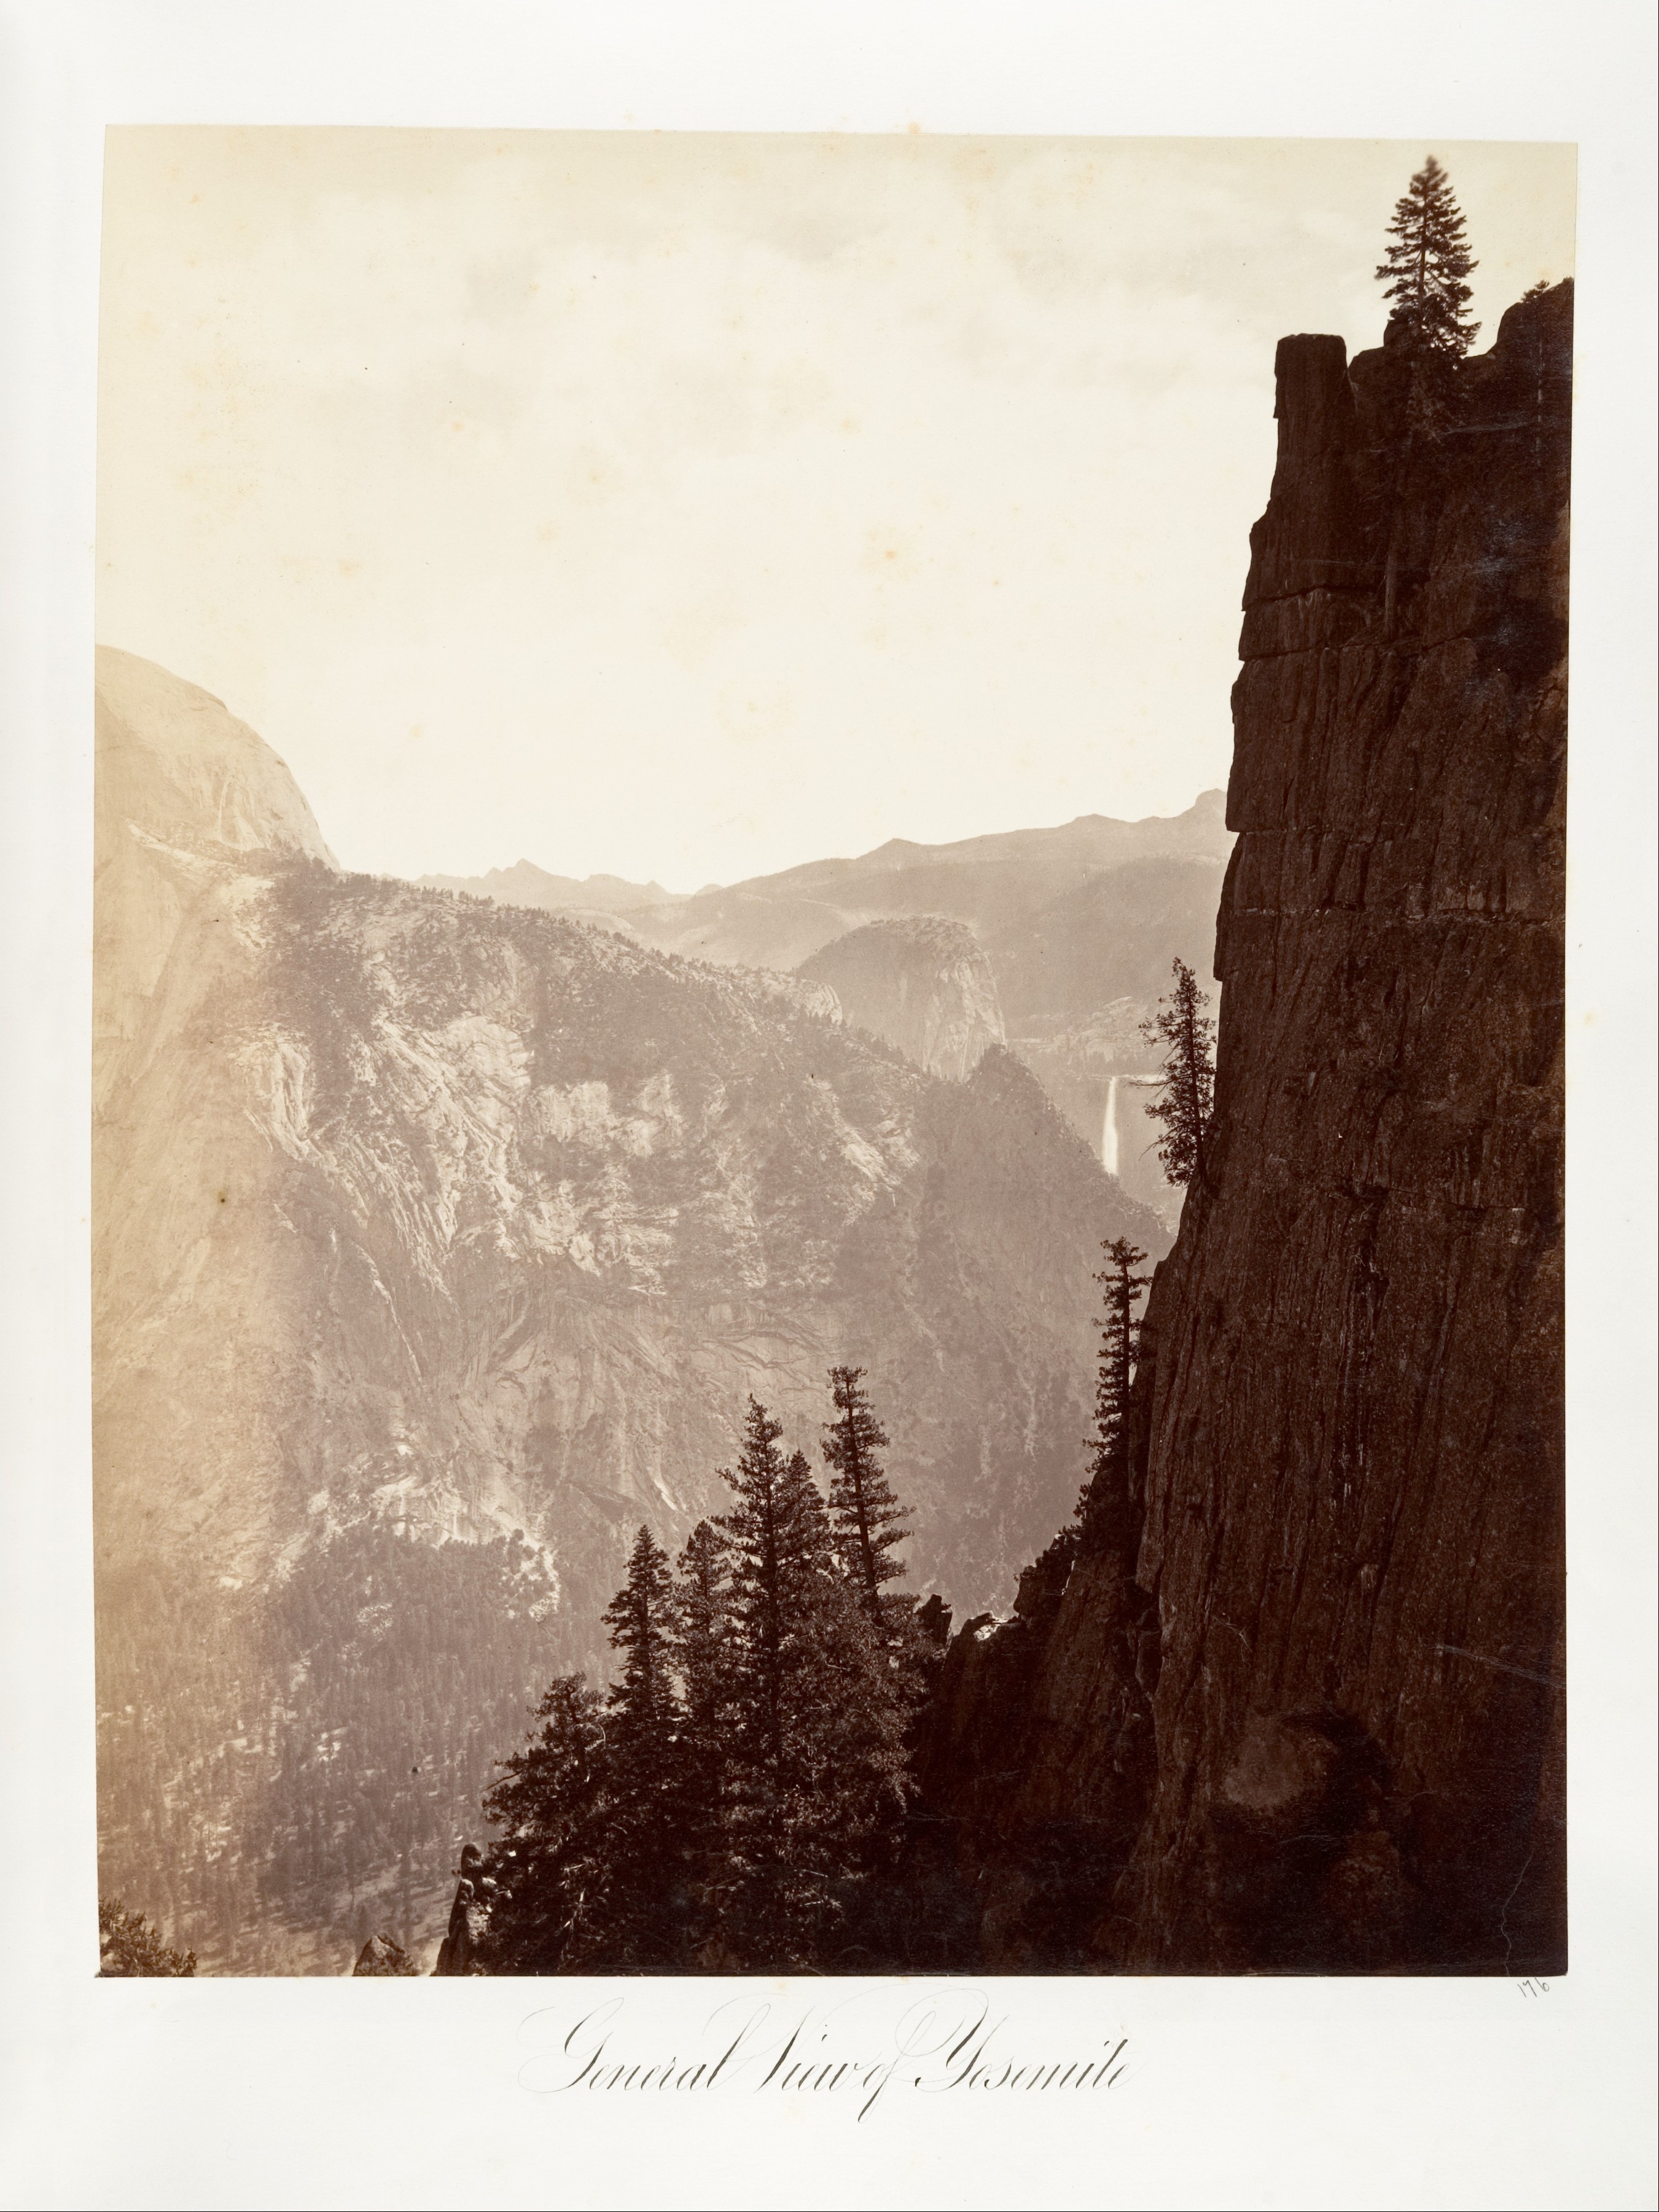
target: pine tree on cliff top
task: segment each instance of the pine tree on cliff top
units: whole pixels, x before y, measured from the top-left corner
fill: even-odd
[[[1455,405],[1457,366],[1480,330],[1466,313],[1472,293],[1465,280],[1477,265],[1465,245],[1464,222],[1444,170],[1431,155],[1395,206],[1384,259],[1374,271],[1393,306],[1385,341],[1389,355],[1404,362],[1403,437],[1395,441],[1391,492],[1393,505],[1385,565],[1383,635],[1392,640],[1397,629],[1401,584],[1401,519],[1423,449],[1433,447],[1450,425]]]
[[[1467,353],[1480,327],[1466,313],[1472,294],[1465,280],[1478,265],[1465,245],[1465,223],[1445,171],[1431,155],[1410,182],[1407,193],[1397,203],[1388,230],[1392,241],[1376,272],[1394,307],[1393,319],[1404,326],[1408,344],[1418,353],[1455,361]]]
[[[824,1459],[830,1468],[830,1517],[836,1544],[872,1618],[880,1617],[880,1586],[903,1575],[903,1565],[890,1555],[903,1539],[910,1512],[896,1500],[878,1455],[890,1443],[862,1387],[864,1370],[838,1365],[829,1373],[836,1419],[824,1429]]]
[[[1214,1078],[1214,1023],[1206,1012],[1207,1000],[1199,988],[1194,971],[1178,957],[1173,962],[1174,989],[1160,1000],[1157,1014],[1141,1025],[1144,1036],[1163,1050],[1162,1089],[1147,1113],[1164,1126],[1158,1152],[1168,1181],[1177,1187],[1206,1180],[1206,1141],[1212,1115]]]
[[[1103,1245],[1108,1267],[1095,1276],[1104,1294],[1096,1401],[1096,1436],[1091,1441],[1091,1472],[1079,1496],[1078,1515],[1081,1547],[1085,1553],[1105,1549],[1126,1535],[1132,1518],[1128,1419],[1133,1372],[1139,1353],[1140,1329],[1134,1309],[1151,1278],[1135,1272],[1147,1255],[1124,1237]]]

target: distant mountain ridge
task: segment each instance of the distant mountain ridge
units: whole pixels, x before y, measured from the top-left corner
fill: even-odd
[[[1079,817],[1066,824],[988,833],[932,847],[897,837],[854,860],[833,859],[807,863],[769,877],[750,879],[732,888],[751,893],[767,885],[789,890],[886,878],[924,869],[970,870],[1039,862],[1052,891],[1060,873],[1075,869],[1079,878],[1149,854],[1225,853],[1231,842],[1224,826],[1224,793],[1219,788],[1201,793],[1192,806],[1176,816],[1126,820],[1096,814]]]
[[[1059,1108],[1098,1154],[1113,1074],[1137,1072],[1145,1058],[1137,1026],[1166,985],[1176,956],[1209,978],[1216,908],[1231,841],[1220,790],[1210,790],[1181,815],[1127,822],[1093,814],[1060,826],[993,833],[934,847],[896,838],[855,859],[828,859],[682,897],[601,877],[580,884],[520,864],[482,878],[422,878],[422,881],[478,896],[565,911],[662,949],[724,964],[814,973],[824,949],[873,924],[901,917],[934,915],[969,930],[988,959],[1004,1035]],[[1124,1154],[1139,1197],[1168,1209],[1169,1195],[1138,1146]],[[898,967],[878,987],[867,943],[860,957],[866,1004],[892,1000],[900,988]],[[917,988],[915,958],[905,957],[906,989]],[[956,987],[941,974],[934,986],[947,996]]]
[[[601,907],[619,915],[658,909],[660,927],[672,911],[726,898],[787,900],[800,894],[826,895],[857,884],[887,884],[887,879],[923,869],[978,869],[1036,863],[1045,871],[1049,896],[1060,888],[1054,877],[1073,874],[1078,880],[1148,854],[1201,854],[1207,858],[1224,858],[1233,845],[1225,823],[1225,791],[1200,792],[1183,814],[1149,814],[1139,821],[1119,821],[1109,814],[1081,814],[1067,823],[1036,830],[1001,830],[939,845],[920,845],[912,838],[893,838],[858,856],[807,861],[766,876],[746,876],[732,884],[705,884],[699,891],[665,891],[659,883],[628,883],[620,876],[556,876],[527,860],[477,876],[418,876],[418,883],[438,891],[459,891],[526,907]]]
[[[627,914],[639,908],[671,904],[674,896],[654,881],[641,886],[609,874],[597,874],[582,880],[551,874],[522,858],[510,868],[490,870],[480,878],[465,878],[433,874],[417,878],[422,887],[452,890],[510,903],[558,911]]]

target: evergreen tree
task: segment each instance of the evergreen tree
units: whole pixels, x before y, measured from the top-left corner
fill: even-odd
[[[685,1739],[692,1758],[706,1770],[723,1739],[732,1695],[732,1630],[730,1574],[726,1545],[719,1531],[707,1520],[698,1522],[677,1563],[669,1652],[681,1686]]]
[[[837,1572],[830,1521],[804,1455],[797,1451],[786,1460],[780,1448],[781,1426],[751,1397],[737,1472],[720,1471],[737,1494],[733,1510],[715,1523],[725,1540],[731,1564],[732,1741],[750,1807],[764,1803],[776,1812],[797,1785],[816,1715],[824,1651],[817,1632],[846,1585]]]
[[[737,1470],[719,1470],[736,1495],[732,1510],[715,1521],[730,1554],[734,1639],[734,1720],[748,1766],[759,1772],[776,1773],[782,1759],[787,1676],[798,1655],[786,1643],[785,1625],[790,1611],[789,1595],[801,1577],[803,1532],[790,1523],[790,1500],[784,1493],[785,1462],[778,1445],[783,1429],[751,1395]]]
[[[797,1451],[787,1463],[781,1491],[791,1525],[799,1530],[798,1569],[785,1582],[785,1644],[796,1662],[786,1674],[782,1757],[777,1775],[781,1847],[777,1869],[762,1892],[770,1908],[763,1926],[774,1954],[802,1966],[830,1963],[862,1881],[881,1858],[884,1843],[905,1805],[906,1731],[912,1675],[898,1622],[871,1616],[862,1579],[848,1575],[836,1557],[832,1525],[805,1455]]]
[[[781,1427],[751,1399],[743,1455],[731,1481],[738,1502],[720,1523],[730,1547],[733,1599],[732,1756],[728,1823],[733,1882],[731,1930],[739,1952],[754,1966],[816,1966],[824,1961],[884,1823],[895,1820],[903,1806],[907,1677],[865,1606],[863,1588],[840,1571],[831,1524],[804,1455],[781,1455]]]
[[[838,1531],[803,1453],[783,1454],[781,1425],[751,1398],[728,1514],[693,1531],[673,1575],[648,1528],[639,1530],[625,1582],[605,1615],[621,1669],[603,1698],[574,1675],[552,1683],[537,1714],[542,1726],[485,1799],[485,1812],[503,1830],[484,1874],[494,1887],[481,1959],[486,1971],[506,1973],[817,1968],[833,1963],[897,1832],[908,1794],[907,1733],[922,1683],[921,1637],[908,1601],[881,1595],[902,1515],[874,1453],[886,1443],[851,1370],[840,1371],[837,1431],[850,1437],[860,1492],[845,1477]],[[865,1501],[862,1549],[855,1498]]]
[[[164,1977],[193,1978],[197,1970],[194,1951],[181,1952],[167,1946],[143,1914],[130,1911],[119,1898],[99,1901],[100,1978]]]
[[[1128,1420],[1132,1382],[1139,1352],[1139,1328],[1134,1309],[1151,1278],[1135,1272],[1147,1255],[1121,1237],[1103,1246],[1108,1266],[1094,1278],[1103,1286],[1104,1297],[1096,1398],[1096,1432],[1092,1440],[1090,1474],[1079,1496],[1078,1516],[1081,1549],[1087,1553],[1127,1542],[1133,1516]]]
[[[1455,362],[1467,353],[1480,327],[1467,315],[1471,290],[1465,280],[1478,265],[1465,245],[1465,224],[1445,171],[1431,155],[1398,201],[1388,231],[1392,241],[1376,272],[1394,307],[1391,316],[1414,356]]]
[[[1435,444],[1449,427],[1454,410],[1456,368],[1480,330],[1466,313],[1472,292],[1465,280],[1477,265],[1466,246],[1464,222],[1444,170],[1431,155],[1395,206],[1384,258],[1375,272],[1393,305],[1386,341],[1391,357],[1397,349],[1404,372],[1404,434],[1392,447],[1390,495],[1393,506],[1384,572],[1383,634],[1389,639],[1395,635],[1400,583],[1401,519],[1421,448]]]
[[[501,1761],[505,1777],[483,1796],[485,1816],[503,1832],[491,1849],[485,1872],[495,1886],[483,1958],[489,1972],[532,1974],[576,1970],[574,1962],[591,1954],[603,1931],[611,1759],[600,1698],[579,1674],[555,1679],[536,1710],[542,1726],[524,1748]]]
[[[1207,1000],[1199,988],[1194,971],[1178,957],[1173,963],[1174,989],[1159,1001],[1158,1013],[1142,1025],[1142,1034],[1163,1052],[1162,1091],[1147,1112],[1164,1126],[1158,1152],[1168,1181],[1177,1187],[1206,1180],[1206,1139],[1212,1116],[1214,1079],[1214,1023],[1206,1012]]]
[[[592,1963],[626,1967],[660,1966],[672,1962],[690,1913],[684,1820],[686,1775],[679,1705],[672,1677],[672,1589],[666,1557],[647,1526],[641,1526],[629,1558],[628,1579],[604,1614],[613,1648],[623,1654],[622,1672],[607,1695],[608,1801],[604,1825],[605,1872],[603,1904],[592,1914]]]
[[[903,1565],[889,1555],[902,1540],[910,1510],[897,1504],[878,1455],[890,1442],[873,1413],[862,1384],[864,1370],[839,1365],[830,1371],[835,1419],[824,1431],[824,1457],[830,1469],[830,1513],[834,1539],[873,1620],[881,1618],[880,1585],[903,1575]]]
[[[681,1688],[684,1777],[681,1794],[682,1840],[690,1903],[686,1942],[694,1956],[717,1934],[727,1905],[730,1884],[726,1826],[729,1806],[734,1701],[732,1593],[725,1540],[710,1522],[703,1521],[694,1529],[677,1564],[670,1652]]]
[[[606,1700],[616,1722],[611,1735],[618,1751],[625,1745],[640,1747],[648,1757],[659,1757],[661,1745],[673,1738],[678,1717],[671,1671],[670,1638],[672,1624],[672,1593],[667,1560],[647,1526],[641,1525],[630,1555],[627,1580],[603,1615],[612,1646],[623,1654],[623,1668]]]

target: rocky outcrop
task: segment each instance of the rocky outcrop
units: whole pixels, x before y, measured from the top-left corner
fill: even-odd
[[[1228,818],[1237,831],[1218,927],[1216,972],[1224,981],[1209,1183],[1193,1189],[1150,1305],[1139,1377],[1145,1529],[1115,1557],[1074,1568],[1044,1624],[965,1631],[946,1663],[957,1704],[939,1717],[940,1812],[958,1820],[975,1881],[1013,1902],[1017,1954],[1137,1971],[1558,1972],[1565,1962],[1561,1074],[1570,286],[1510,309],[1490,354],[1462,365],[1449,434],[1413,444],[1405,429],[1405,365],[1394,347],[1349,364],[1336,337],[1291,337],[1278,356],[1279,458],[1267,514],[1252,534]],[[1057,1820],[1097,1840],[1100,1878],[1074,1883],[1058,1917],[1020,1902]],[[1123,1757],[1121,1776],[1101,1790],[1144,1697],[1157,1743],[1150,1774]],[[1009,1911],[988,1913],[988,1956],[1007,1956]],[[974,1696],[969,1678],[1024,1670],[1007,1692]],[[966,1771],[950,1771],[950,1741],[980,1738]],[[1145,1802],[1128,1871],[1115,1846]]]
[[[489,1929],[489,1900],[495,1886],[483,1873],[483,1855],[477,1845],[469,1844],[464,1849],[448,1923],[433,1971],[434,1976],[447,1978],[479,1975],[485,1972],[480,1954]]]
[[[413,1977],[418,1975],[418,1969],[404,1948],[387,1935],[380,1934],[371,1937],[364,1943],[353,1968],[353,1977]]]
[[[970,1074],[988,1047],[1004,1043],[1004,1028],[992,966],[968,927],[941,916],[902,916],[873,922],[836,939],[805,962],[796,974],[804,981],[831,988],[846,1018],[881,1037],[932,1073],[958,1082]]]
[[[896,1475],[921,1510],[913,1560],[982,1602],[1070,1494],[1070,1455],[1036,1409],[1060,1389],[1082,1418],[1089,1376],[1090,1260],[1105,1234],[1156,1235],[1006,1056],[965,1085],[939,1085],[871,1039],[807,1010],[810,986],[678,963],[555,917],[301,867],[255,878],[236,867],[204,890],[179,939],[121,1115],[100,1127],[111,1193],[99,1237],[100,1503],[109,1542],[137,1516],[221,1576],[257,1577],[283,1548],[306,1550],[362,1511],[466,1540],[528,1532],[563,1591],[554,1630],[572,1664],[602,1656],[596,1625],[641,1517],[677,1538],[716,1503],[746,1390],[752,1389],[815,1443],[828,1365],[864,1364],[895,1432]]]
[[[1110,1901],[1130,1859],[1153,1789],[1154,1749],[1147,1687],[1138,1668],[1144,1652],[1157,1650],[1150,1603],[1118,1556],[1103,1552],[1074,1563],[1063,1543],[1023,1572],[1011,1618],[975,1617],[951,1639],[926,1715],[918,1769],[923,1816],[917,1827],[926,1855],[936,1860],[947,1840],[968,1899],[972,1936],[964,1956],[939,1962],[1003,1973],[1100,1971],[1120,1933],[1110,1918]]]
[[[95,703],[94,1096],[102,1109],[123,1081],[123,1054],[142,1030],[178,933],[203,891],[230,855],[335,866],[302,794],[282,760],[216,698],[136,655],[102,647],[97,652]]]

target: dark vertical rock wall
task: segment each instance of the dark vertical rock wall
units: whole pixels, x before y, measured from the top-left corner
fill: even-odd
[[[1278,352],[1279,459],[1268,510],[1252,535],[1228,817],[1238,837],[1221,902],[1215,971],[1224,982],[1211,1186],[1189,1194],[1176,1249],[1157,1274],[1141,1373],[1145,1514],[1138,1553],[1078,1565],[1044,1619],[965,1631],[948,1660],[933,1749],[936,1808],[960,1823],[991,1962],[1164,1971],[1555,1971],[1565,1960],[1561,1189],[1567,481],[1570,440],[1571,287],[1511,308],[1492,353],[1462,365],[1451,426],[1433,443],[1407,439],[1404,361],[1393,347],[1346,360],[1339,338],[1288,337]],[[1079,1843],[1063,1911],[1037,1909],[1056,1822]],[[1139,1702],[1149,1702],[1154,1771],[1129,1749]],[[994,1685],[999,1646],[1019,1645],[1018,1680]]]

